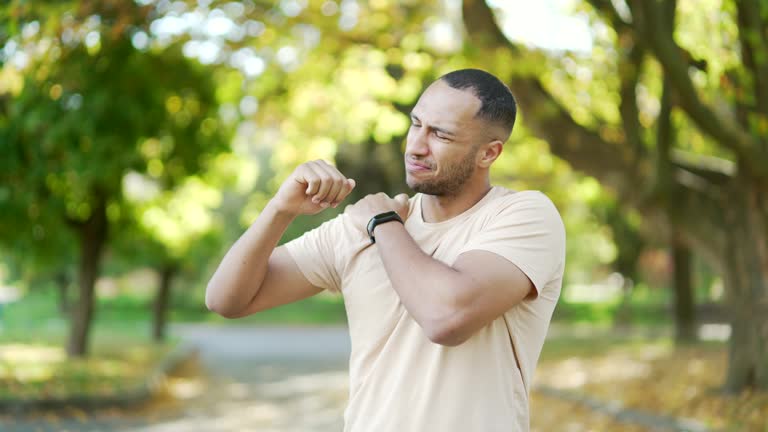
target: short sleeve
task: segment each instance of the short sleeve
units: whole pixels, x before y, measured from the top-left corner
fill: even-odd
[[[341,287],[341,274],[338,263],[340,262],[339,251],[337,247],[338,239],[342,236],[343,224],[343,214],[325,222],[320,226],[285,244],[287,250],[303,274],[309,282],[318,287],[333,292],[339,292]]]
[[[565,229],[561,218],[554,204],[543,193],[532,191],[514,193],[501,207],[496,209],[480,232],[471,238],[467,244],[461,249],[460,253],[476,250],[482,250],[494,253],[510,261],[523,271],[533,283],[538,295],[547,283],[558,276],[563,271],[565,256]]]

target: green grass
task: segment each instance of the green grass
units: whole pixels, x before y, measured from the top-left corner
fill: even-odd
[[[27,295],[18,301],[4,306],[0,318],[0,404],[27,400],[111,397],[140,386],[152,370],[174,345],[175,341],[163,344],[153,344],[150,337],[152,310],[151,299],[125,295],[98,299],[89,341],[89,356],[84,359],[68,359],[64,351],[69,329],[69,316],[60,312],[55,297],[51,291],[38,291]],[[228,320],[208,311],[200,298],[186,297],[175,303],[170,311],[170,322],[191,321],[221,324],[244,323],[279,324],[284,325],[345,323],[346,316],[340,296],[320,295],[309,299],[236,320]]]
[[[246,323],[270,325],[333,325],[346,323],[346,314],[341,296],[321,294],[298,302],[263,311],[249,316],[233,320],[224,318],[207,310],[202,303],[194,305],[178,305],[171,312],[171,319],[175,322],[204,322],[218,324],[239,324]]]
[[[101,398],[115,396],[140,387],[159,363],[173,349],[171,344],[160,345],[142,344],[112,336],[114,344],[99,344],[87,358],[71,359],[67,358],[61,343],[56,344],[39,342],[8,342],[0,343],[0,402],[81,398]]]
[[[240,324],[245,323],[269,325],[317,325],[346,324],[346,318],[342,296],[322,294],[297,302],[234,320],[225,319],[206,309],[202,293],[192,293],[179,290],[175,292],[168,318],[169,322],[204,322],[216,324]],[[672,325],[671,315],[664,298],[650,297],[639,293],[624,305],[617,301],[601,303],[570,303],[560,299],[553,316],[553,322],[584,323],[608,326],[620,324],[656,326],[661,325]],[[2,328],[0,340],[7,339],[7,335],[62,338],[66,332],[68,317],[58,311],[53,291],[32,292],[14,303],[4,306],[0,321]],[[94,320],[94,329],[108,328],[110,332],[140,336],[149,335],[149,327],[152,317],[152,298],[123,294],[115,297],[97,299]]]
[[[178,300],[172,303],[168,318],[169,322],[205,322],[217,324],[233,324],[246,323],[292,325],[312,325],[343,324],[347,322],[342,297],[322,294],[301,301],[262,312],[235,320],[228,320],[206,309],[202,296],[182,296],[177,294]],[[58,310],[56,299],[52,293],[44,291],[27,295],[18,301],[4,306],[0,318],[0,341],[7,340],[62,340],[66,335],[69,317]],[[93,328],[97,336],[104,333],[146,339],[150,333],[150,325],[152,318],[152,299],[127,295],[121,295],[116,297],[98,299],[95,308]]]
[[[54,296],[36,292],[3,308],[0,333],[0,403],[15,403],[22,401],[81,398],[102,398],[114,396],[139,388],[151,372],[175,345],[174,339],[162,344],[151,343],[149,321],[146,315],[148,308],[143,312],[125,298],[114,301],[100,301],[97,307],[101,307],[92,326],[89,341],[89,355],[84,359],[68,359],[64,350],[69,330],[68,317],[59,312]]]
[[[623,305],[618,302],[594,303],[569,303],[561,300],[558,304],[553,315],[553,321],[557,322],[586,323],[608,325],[612,325],[620,323],[635,325],[672,325],[671,314],[668,310],[668,306],[663,303],[638,301],[633,301]]]

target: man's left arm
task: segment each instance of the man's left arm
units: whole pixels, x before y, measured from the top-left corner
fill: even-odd
[[[460,345],[477,331],[529,296],[536,297],[564,257],[565,235],[561,220],[554,206],[545,196],[529,195],[500,213],[487,228],[473,237],[469,244],[465,245],[455,262],[449,265],[433,258],[422,251],[401,223],[393,222],[381,224],[375,228],[376,245],[392,285],[404,306],[433,342],[450,346]],[[370,195],[347,209],[354,223],[363,229],[371,215],[394,209],[406,220],[408,204],[407,196],[401,195],[392,199],[383,194]]]
[[[536,291],[533,283],[515,264],[492,252],[477,250],[465,252],[450,266],[425,254],[414,241],[403,225],[398,223],[388,223],[376,227],[376,244],[393,287],[407,310],[423,329],[429,339],[438,344],[453,346],[463,343],[477,331]]]

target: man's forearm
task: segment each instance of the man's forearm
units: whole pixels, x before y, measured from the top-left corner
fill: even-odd
[[[398,223],[387,223],[376,227],[376,244],[391,283],[405,307],[411,315],[420,325],[431,340],[439,339],[454,315],[459,309],[457,292],[459,284],[463,283],[462,275],[451,267],[425,254],[414,241],[402,225]]]
[[[286,229],[296,216],[279,210],[274,202],[270,201],[255,221],[230,249],[225,256],[207,285],[206,296],[206,304],[209,309],[225,315],[235,312],[247,305],[257,293],[264,280],[268,266],[269,258]]]

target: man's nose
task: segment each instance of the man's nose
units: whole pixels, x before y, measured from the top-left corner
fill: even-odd
[[[423,127],[419,128],[412,128],[408,136],[406,147],[406,152],[415,155],[424,156],[429,154],[429,149],[427,137],[427,132],[426,128]]]

